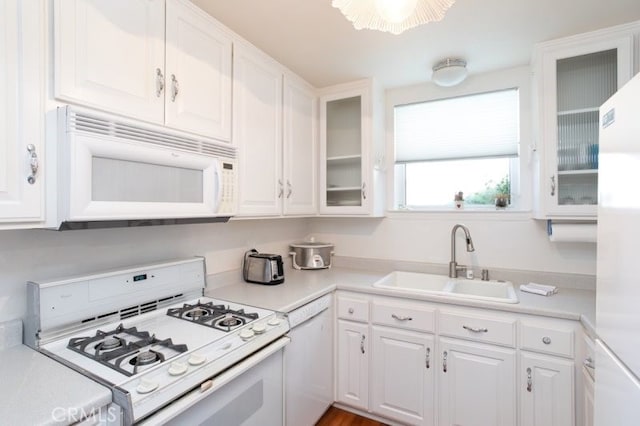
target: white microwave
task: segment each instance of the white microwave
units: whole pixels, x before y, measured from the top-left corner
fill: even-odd
[[[192,136],[162,127],[69,106],[58,108],[57,126],[58,132],[56,147],[58,153],[57,176],[57,211],[59,229],[80,229],[92,227],[146,225],[219,221],[226,221],[237,212],[237,171],[236,148],[227,144]]]

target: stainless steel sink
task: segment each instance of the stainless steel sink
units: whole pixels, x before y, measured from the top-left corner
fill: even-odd
[[[409,292],[428,293],[441,293],[450,279],[443,275],[398,271],[394,271],[373,284],[374,287],[383,288]]]
[[[511,282],[490,280],[492,281],[488,281],[461,279],[452,279],[443,290],[452,296],[506,303],[519,303],[516,293]]]
[[[373,284],[374,287],[416,294],[427,294],[504,303],[519,303],[516,293],[511,282],[499,281],[492,280],[488,281],[461,279],[453,279],[443,275],[397,271],[394,271]]]

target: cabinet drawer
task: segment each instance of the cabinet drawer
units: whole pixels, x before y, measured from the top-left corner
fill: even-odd
[[[496,344],[511,347],[515,347],[516,325],[516,319],[500,318],[490,318],[472,315],[449,312],[440,312],[439,319],[440,334],[455,337],[477,341]]]
[[[338,318],[362,322],[368,322],[369,318],[369,305],[368,300],[342,296],[337,296]]]
[[[522,322],[521,327],[521,349],[551,354],[573,358],[574,354],[574,332],[572,329],[552,328]]]
[[[408,329],[425,332],[435,332],[435,314],[434,310],[413,304],[407,304],[399,302],[374,300],[372,304],[372,323],[377,324],[384,325]]]

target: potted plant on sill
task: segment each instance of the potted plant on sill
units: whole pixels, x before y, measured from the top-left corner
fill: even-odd
[[[497,209],[503,209],[507,208],[510,203],[510,183],[509,176],[505,176],[495,187],[495,205]]]

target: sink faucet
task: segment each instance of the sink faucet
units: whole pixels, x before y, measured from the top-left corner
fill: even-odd
[[[456,261],[456,246],[455,242],[456,232],[460,227],[464,231],[466,240],[466,248],[467,252],[472,252],[475,250],[473,244],[471,236],[469,230],[466,226],[460,224],[456,224],[453,228],[451,234],[451,260],[449,263],[449,278],[457,278],[459,271],[466,269],[466,266],[462,265],[458,265]]]

